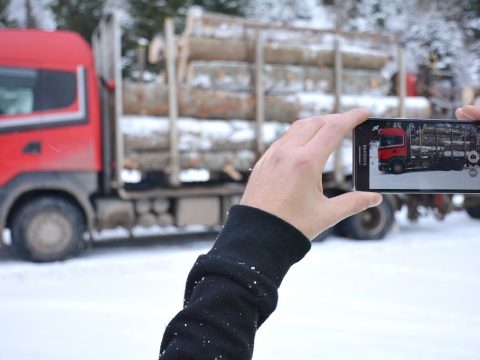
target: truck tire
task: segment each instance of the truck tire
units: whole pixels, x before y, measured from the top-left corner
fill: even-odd
[[[457,159],[455,162],[454,166],[454,170],[457,171],[462,171],[464,169],[465,165],[465,161],[462,159]]]
[[[393,174],[400,174],[404,172],[405,167],[403,162],[399,160],[396,160],[391,163],[391,170]]]
[[[80,249],[83,242],[83,236],[86,229],[85,221],[81,210],[76,206],[70,202],[60,197],[50,196],[45,196],[34,199],[23,204],[13,215],[11,228],[12,238],[12,244],[17,254],[22,258],[26,260],[38,262],[47,262],[64,260],[76,254]]]
[[[441,169],[444,171],[451,171],[453,167],[452,161],[449,159],[443,159],[443,161],[441,163]]]
[[[471,207],[466,207],[465,209],[468,215],[472,218],[476,219],[480,219],[480,206],[475,206]]]
[[[365,210],[358,214],[345,219],[338,224],[337,225],[337,232],[341,235],[357,240],[374,240],[383,239],[390,230],[394,222],[394,211],[391,204],[388,200],[384,200],[381,204],[376,207]]]

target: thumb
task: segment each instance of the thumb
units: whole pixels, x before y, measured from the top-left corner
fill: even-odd
[[[368,192],[349,192],[330,199],[329,212],[331,215],[331,226],[348,217],[356,214],[368,208],[379,205],[382,201],[382,195],[378,193]]]

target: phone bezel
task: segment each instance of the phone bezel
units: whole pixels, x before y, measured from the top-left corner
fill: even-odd
[[[470,121],[451,119],[429,119],[407,118],[385,118],[371,117],[361,124],[354,128],[352,135],[352,144],[353,184],[354,190],[359,191],[367,191],[385,193],[423,193],[427,194],[444,193],[469,194],[476,193],[480,193],[480,189],[421,189],[371,189],[369,181],[369,166],[365,167],[360,166],[356,157],[362,155],[357,152],[358,147],[365,144],[359,141],[357,130],[358,129],[372,121],[399,122],[422,122],[445,123],[456,123],[475,124],[480,127],[480,121]]]

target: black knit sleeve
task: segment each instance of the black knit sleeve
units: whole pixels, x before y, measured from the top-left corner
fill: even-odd
[[[266,212],[246,206],[237,205],[231,208],[226,224],[211,250],[198,258],[187,279],[184,307],[172,320],[167,327],[161,344],[160,359],[211,359],[248,359],[252,357],[255,333],[258,328],[276,308],[278,294],[277,290],[290,267],[303,258],[310,248],[310,241],[296,228],[279,218]]]

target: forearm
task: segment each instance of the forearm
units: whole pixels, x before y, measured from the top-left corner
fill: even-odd
[[[231,209],[228,221],[210,252],[198,259],[191,271],[187,281],[184,307],[170,323],[165,332],[161,348],[161,359],[248,359],[252,357],[255,333],[257,329],[275,309],[277,302],[277,289],[291,265],[300,260],[310,248],[310,242],[303,234],[291,225],[276,217],[260,210],[244,206],[236,206]]]

